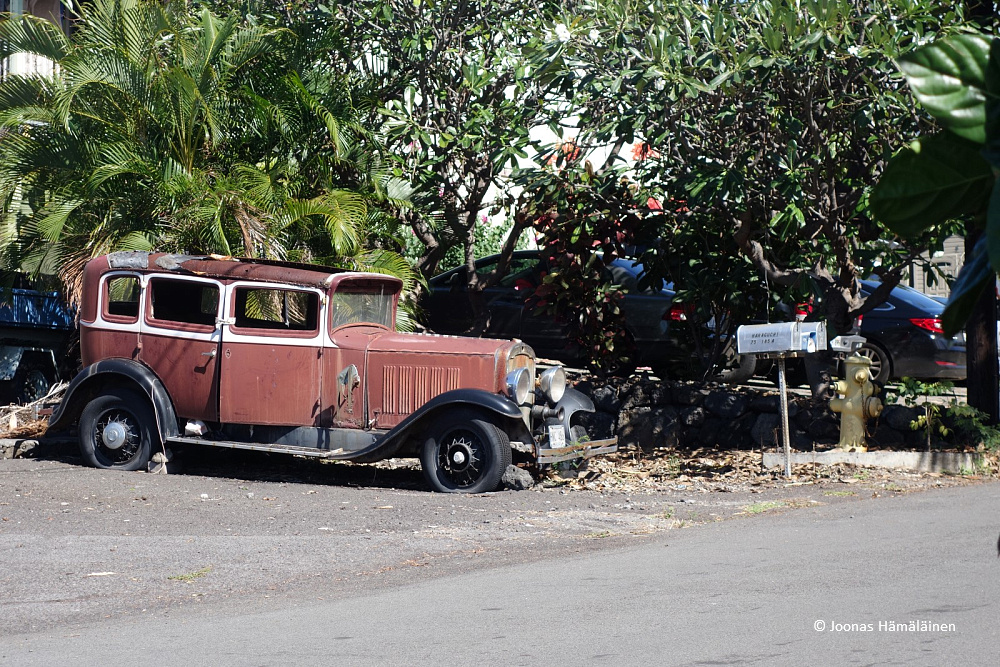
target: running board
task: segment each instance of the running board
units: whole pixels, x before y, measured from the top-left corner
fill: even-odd
[[[167,444],[190,444],[275,453],[290,454],[318,458],[346,458],[353,453],[348,453],[342,448],[330,450],[302,446],[275,444],[250,443],[237,441],[213,440],[185,437],[170,437],[166,439]]]

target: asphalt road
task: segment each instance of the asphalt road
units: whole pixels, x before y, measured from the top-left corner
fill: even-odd
[[[59,461],[0,461],[0,664],[272,665],[695,664],[994,664],[1000,631],[997,611],[1000,583],[996,545],[1000,508],[997,483],[989,483],[874,499],[856,499],[713,522],[748,499],[628,498],[553,491],[454,496],[425,493],[411,471],[381,471],[379,481],[341,475],[336,483],[263,477],[260,467],[218,478],[195,474],[161,476],[90,470]],[[681,513],[710,523],[684,525]]]

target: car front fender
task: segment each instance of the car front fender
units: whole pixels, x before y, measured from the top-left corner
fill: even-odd
[[[573,416],[579,412],[595,412],[595,407],[593,401],[587,396],[581,392],[571,388],[567,388],[562,398],[555,406],[555,416],[546,419],[546,425],[552,425],[563,424],[565,428],[565,432],[569,435]],[[558,415],[562,416],[561,420]]]
[[[430,400],[385,434],[371,447],[350,459],[359,462],[371,462],[395,456],[407,443],[413,435],[422,433],[436,420],[445,416],[448,411],[460,406],[477,408],[494,415],[507,426],[506,430],[513,440],[522,440],[531,443],[531,437],[524,423],[521,411],[515,403],[505,396],[478,389],[458,389],[443,393]]]

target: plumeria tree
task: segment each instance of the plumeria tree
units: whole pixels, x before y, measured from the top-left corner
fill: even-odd
[[[605,167],[624,162],[637,142],[643,146],[631,175],[639,192],[660,202],[660,236],[645,240],[645,264],[686,289],[704,268],[732,267],[733,249],[757,279],[732,283],[725,311],[742,314],[734,323],[754,314],[744,286],[750,284],[790,302],[814,294],[816,310],[837,334],[850,328],[854,318],[879,302],[898,283],[905,269],[957,227],[942,226],[910,238],[896,237],[868,213],[869,191],[897,145],[929,125],[927,117],[913,109],[905,83],[892,62],[935,36],[962,30],[962,8],[935,1],[880,0],[862,5],[848,0],[811,1],[761,0],[704,3],[658,0],[641,8],[622,0],[600,0],[567,22],[567,34],[549,41],[536,57],[537,75],[576,106],[582,147],[610,146]],[[882,276],[882,287],[865,303],[856,280],[872,271]]]
[[[330,10],[345,19],[345,55],[358,77],[372,84],[363,91],[370,121],[384,123],[388,145],[395,160],[396,175],[414,183],[414,206],[402,214],[423,247],[417,264],[425,276],[433,275],[449,248],[460,246],[462,263],[471,267],[476,256],[476,244],[489,215],[506,221],[507,229],[502,247],[507,258],[530,221],[516,214],[509,172],[531,157],[531,131],[562,112],[546,98],[546,89],[528,67],[524,54],[551,32],[560,3],[525,1],[501,2],[482,0],[476,2],[381,0],[362,0],[338,5]],[[501,260],[495,275],[483,276],[468,270],[470,295],[505,271],[506,262]]]

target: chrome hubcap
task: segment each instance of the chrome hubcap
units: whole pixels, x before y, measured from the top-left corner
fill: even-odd
[[[128,435],[125,427],[119,422],[115,421],[106,425],[102,432],[102,438],[104,446],[109,449],[114,450],[120,449],[125,443]]]
[[[468,466],[472,458],[471,443],[467,443],[464,438],[454,440],[449,448],[448,457],[451,468],[455,471],[462,471]]]

